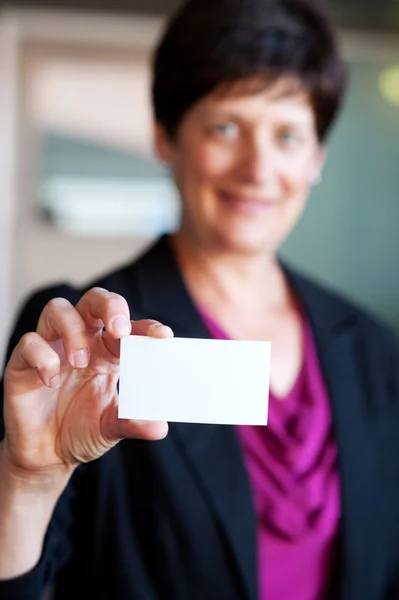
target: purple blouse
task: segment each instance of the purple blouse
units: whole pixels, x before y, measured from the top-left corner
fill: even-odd
[[[335,562],[336,544],[340,515],[340,490],[337,463],[337,450],[332,435],[332,421],[328,395],[319,364],[315,345],[309,324],[304,320],[304,361],[302,369],[293,387],[285,399],[281,400],[269,394],[268,427],[240,426],[236,429],[241,444],[252,490],[254,507],[257,518],[259,593],[260,600],[314,600],[324,598],[329,587]],[[202,318],[212,337],[216,339],[229,339],[227,335],[209,315],[201,311]]]

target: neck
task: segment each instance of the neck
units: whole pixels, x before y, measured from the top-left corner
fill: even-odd
[[[228,305],[235,304],[249,309],[267,305],[271,308],[279,307],[286,302],[286,287],[284,277],[276,257],[265,252],[253,253],[234,253],[229,250],[202,245],[178,231],[172,238],[172,243],[176,253],[178,261],[187,285],[195,300],[205,307],[211,307],[215,303]]]

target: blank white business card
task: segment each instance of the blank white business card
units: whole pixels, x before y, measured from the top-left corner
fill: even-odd
[[[119,390],[119,418],[137,420],[240,425],[267,425],[271,346],[270,342],[173,338],[159,339],[141,336],[130,336],[122,339]]]

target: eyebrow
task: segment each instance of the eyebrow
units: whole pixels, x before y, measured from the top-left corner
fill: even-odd
[[[215,108],[209,107],[205,108],[200,112],[200,116],[203,118],[215,117],[218,118],[238,120],[242,120],[242,117],[238,113],[227,107],[225,108],[218,106],[213,107]]]
[[[244,115],[235,111],[228,107],[224,108],[218,106],[213,109],[211,108],[204,108],[201,112],[199,116],[204,119],[211,118],[218,119],[231,120],[240,122],[247,121],[250,115]],[[281,118],[277,118],[280,125],[287,126],[304,127],[308,125],[308,119],[299,114],[292,116],[282,115]]]

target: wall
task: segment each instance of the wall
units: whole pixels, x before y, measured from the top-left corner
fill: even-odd
[[[345,107],[329,144],[329,155],[322,185],[315,191],[302,221],[283,249],[282,255],[320,280],[332,285],[391,323],[399,331],[399,179],[398,160],[399,138],[399,106],[390,106],[379,93],[378,84],[381,71],[389,63],[385,61],[372,62],[356,60],[351,63],[350,74],[350,88]]]

